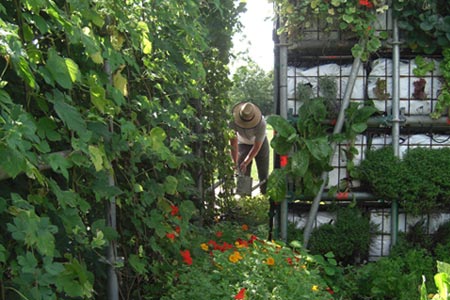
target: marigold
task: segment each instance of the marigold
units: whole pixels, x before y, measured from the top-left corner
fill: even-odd
[[[209,246],[205,243],[203,243],[199,246],[203,249],[201,250],[208,251],[209,250]]]
[[[241,227],[241,228],[243,231],[247,231],[249,229],[247,224],[243,224]]]
[[[243,258],[240,253],[241,252],[235,251],[229,256],[229,258],[230,262],[235,263],[242,259]]]
[[[313,285],[311,289],[313,292],[317,292],[319,289],[319,287],[317,285]]]
[[[271,266],[275,264],[275,261],[273,257],[269,257],[268,259],[267,257],[266,264],[270,266]]]

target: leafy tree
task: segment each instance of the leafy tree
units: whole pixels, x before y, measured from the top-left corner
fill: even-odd
[[[266,72],[253,61],[250,58],[247,65],[238,67],[232,77],[233,86],[229,94],[231,102],[233,104],[244,101],[250,101],[256,104],[260,107],[263,114],[267,116],[273,113],[274,106],[273,101],[273,72]]]

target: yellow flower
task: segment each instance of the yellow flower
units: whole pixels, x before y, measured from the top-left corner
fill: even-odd
[[[319,287],[317,285],[313,285],[311,289],[313,292],[317,292],[319,289]]]
[[[199,246],[203,249],[201,250],[208,251],[209,249],[209,248],[207,244],[205,243],[203,243]]]
[[[270,266],[271,266],[275,264],[275,262],[274,258],[270,257],[268,259],[267,257],[266,264]]]
[[[236,263],[237,262],[243,258],[239,252],[238,251],[234,251],[229,257],[229,261],[233,263]]]

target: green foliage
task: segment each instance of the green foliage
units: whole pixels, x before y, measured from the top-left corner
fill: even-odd
[[[336,220],[331,224],[324,224],[313,230],[309,244],[309,248],[312,253],[326,254],[331,251],[335,256],[336,260],[344,265],[354,264],[365,259],[368,255],[369,249],[371,242],[371,237],[376,230],[375,226],[367,217],[363,216],[358,208],[349,208],[341,208],[336,211]]]
[[[348,280],[355,280],[356,284],[356,289],[354,294],[361,298],[369,297],[374,300],[391,299],[407,300],[410,299],[419,299],[420,293],[418,288],[421,282],[422,275],[428,276],[434,272],[434,262],[432,257],[423,250],[411,249],[402,256],[394,256],[384,257],[375,262],[371,262],[355,270],[356,272],[348,274]]]
[[[316,30],[320,32],[332,32],[341,31],[349,36],[358,40],[352,48],[353,57],[359,57],[363,60],[367,60],[370,54],[376,52],[381,46],[381,41],[387,38],[386,32],[376,32],[377,16],[390,8],[382,1],[351,1],[341,0],[325,1],[313,0],[292,2],[288,0],[278,0],[274,1],[279,5],[280,14],[285,20],[285,25],[280,29],[288,34],[288,38],[293,41],[301,41],[307,31]]]
[[[247,101],[255,103],[262,111],[263,115],[267,116],[273,113],[273,90],[274,92],[273,83],[273,72],[266,72],[253,62],[250,60],[247,65],[237,68],[232,77],[233,86],[229,94],[230,102],[234,104]]]
[[[435,119],[439,118],[443,114],[450,109],[450,48],[447,48],[442,51],[443,57],[442,61],[440,63],[439,67],[442,74],[443,80],[443,87],[438,97],[435,109],[431,114],[431,117]]]
[[[449,296],[450,280],[449,281],[450,271],[450,264],[441,261],[437,261],[437,272],[434,276],[434,281],[437,288],[437,294],[433,295],[431,299],[435,300],[447,300]],[[425,282],[425,277],[421,287],[421,299],[429,299]]]
[[[394,1],[393,6],[393,11],[398,20],[398,24],[405,34],[405,41],[410,49],[418,53],[432,54],[437,53],[443,49],[450,47],[450,10],[447,1],[443,0],[429,0],[427,1]]]
[[[200,187],[210,185],[216,175],[222,178],[232,172],[230,159],[224,153],[228,146],[227,129],[229,100],[227,94],[231,85],[227,68],[232,38],[240,8],[232,1],[137,1],[13,1],[0,3],[0,156],[0,219],[0,299],[106,299],[107,269],[111,262],[120,276],[120,292],[124,299],[139,299],[143,294],[159,296],[155,291],[164,292],[163,274],[172,270],[171,260],[189,241],[189,221],[199,209],[203,214],[194,217],[201,222],[213,215],[215,199]],[[108,262],[105,256],[106,248],[110,243],[117,246],[117,253],[124,261]],[[116,204],[116,221],[104,214],[112,203]],[[171,243],[166,234],[179,235],[179,230],[187,234]],[[171,217],[171,206],[178,207],[180,219]]]
[[[268,184],[268,195],[275,201],[281,201],[286,197],[287,189],[287,180],[292,180],[295,186],[295,196],[315,196],[323,181],[322,172],[331,170],[330,161],[332,153],[331,141],[346,141],[348,145],[347,154],[350,161],[358,150],[352,145],[356,135],[364,131],[367,127],[366,123],[368,118],[377,110],[371,106],[362,106],[355,103],[349,106],[346,111],[347,118],[343,132],[339,134],[330,134],[331,125],[325,121],[336,112],[330,109],[330,102],[333,97],[328,93],[324,93],[328,96],[327,99],[320,97],[312,99],[304,99],[298,111],[298,118],[296,122],[291,122],[278,115],[272,115],[267,118],[267,123],[271,125],[276,132],[271,142],[271,146],[278,155],[289,155],[288,165],[281,169],[276,169],[270,174]],[[305,97],[308,93],[308,88],[301,88]],[[353,175],[352,162],[347,164]]]
[[[405,154],[403,160],[395,157],[393,151],[389,146],[378,150],[368,152],[365,159],[361,164],[359,168],[361,179],[371,189],[374,194],[383,199],[388,200],[398,200],[409,214],[420,214],[433,212],[449,204],[449,175],[448,168],[450,156],[450,149],[443,148],[433,149],[420,147],[408,150]]]

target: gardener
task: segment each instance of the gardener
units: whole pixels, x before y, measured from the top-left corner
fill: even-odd
[[[232,108],[233,120],[229,126],[235,131],[236,135],[230,140],[231,148],[231,154],[237,170],[243,175],[250,176],[253,158],[255,160],[257,168],[259,181],[264,182],[260,187],[261,194],[265,194],[267,185],[266,180],[268,176],[269,166],[269,145],[266,134],[266,122],[260,110],[255,104],[248,102],[240,102]]]

